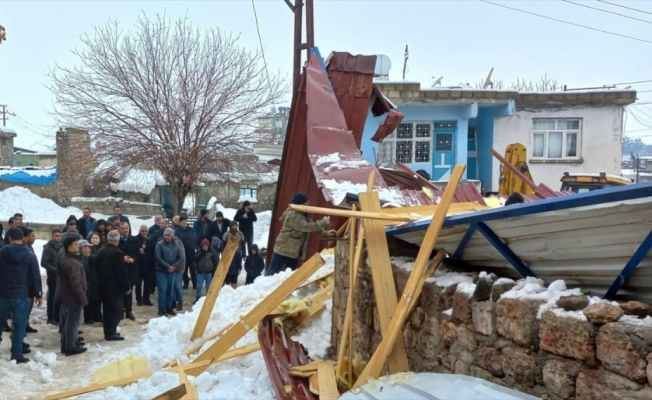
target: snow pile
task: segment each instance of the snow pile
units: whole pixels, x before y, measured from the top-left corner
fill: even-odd
[[[524,299],[531,299],[544,301],[539,308],[537,318],[540,319],[543,313],[548,309],[559,316],[566,317],[572,317],[580,320],[587,321],[582,311],[567,311],[558,307],[556,304],[560,297],[574,295],[582,295],[580,288],[572,289],[568,289],[564,280],[554,280],[546,289],[544,281],[537,278],[529,277],[528,278],[517,281],[515,287],[501,296],[501,299],[507,298]],[[606,302],[615,305],[618,303],[605,301],[598,297],[589,297],[589,304],[595,304],[601,302]]]
[[[458,290],[462,291],[466,293],[470,291],[472,296],[476,284],[473,284],[474,279],[471,274],[467,274],[449,271],[444,268],[438,268],[433,276],[429,278],[424,282],[429,283],[433,283],[438,286],[443,287],[448,287],[454,285],[458,285]],[[401,269],[408,272],[412,271],[415,259],[406,257],[392,257],[391,260],[392,264]]]
[[[345,199],[347,194],[357,194],[367,191],[367,184],[363,183],[355,184],[349,181],[338,181],[334,179],[322,179],[321,182],[324,188],[330,192],[331,202],[334,204],[341,204]],[[398,191],[386,188],[374,188],[378,193],[381,201],[403,204],[403,200],[402,196]]]
[[[10,187],[0,192],[0,220],[6,221],[16,213],[21,213],[24,217],[24,221],[28,222],[57,223],[63,226],[70,215],[74,215],[81,216],[81,210],[75,207],[67,207],[63,208],[51,200],[42,198],[22,187]]]
[[[180,314],[173,318],[158,317],[149,321],[142,338],[142,342],[133,348],[114,353],[110,360],[104,360],[104,366],[116,360],[134,355],[147,359],[149,371],[157,371],[170,361],[178,358],[183,365],[190,362],[212,345],[217,339],[208,342],[196,353],[187,358],[181,354],[192,345],[189,339],[200,312],[205,298],[201,298],[198,303],[194,305],[192,311]],[[188,377],[198,388],[199,397],[203,399],[233,399],[274,398],[272,383],[270,379],[261,353],[257,351],[248,355],[239,357],[213,365],[198,377]],[[252,285],[242,286],[235,289],[225,285],[221,290],[218,299],[210,317],[204,336],[209,336],[224,327],[239,320],[256,306],[283,282],[289,278],[294,272],[287,270],[271,277],[259,277]],[[127,398],[150,399],[178,385],[178,374],[159,371],[149,378],[123,388],[112,388],[84,396],[89,399],[106,399]],[[312,358],[323,358],[330,343],[332,305],[329,301],[324,310],[308,321],[295,339],[300,341],[308,350]],[[313,275],[318,277],[332,271],[334,267],[334,256],[330,254],[321,254],[327,263]],[[301,299],[316,292],[313,284],[294,292],[290,299]],[[251,329],[234,347],[238,347],[257,342],[257,333]]]

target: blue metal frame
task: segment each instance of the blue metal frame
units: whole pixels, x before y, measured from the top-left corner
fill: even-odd
[[[460,259],[464,249],[468,243],[471,239],[477,228],[476,224],[470,224],[464,236],[458,245],[454,253],[451,257],[452,261],[457,261]]]
[[[517,204],[503,207],[447,217],[444,223],[444,227],[449,227],[476,223],[535,214],[614,202],[648,197],[652,197],[652,181],[642,183],[604,189],[588,192],[540,200],[535,202]],[[426,230],[429,225],[430,221],[420,221],[403,226],[386,228],[387,235],[393,236]],[[357,196],[349,195],[349,199],[357,199]]]
[[[643,259],[649,252],[652,248],[652,230],[631,257],[619,275],[609,288],[603,298],[608,300],[612,300],[622,286],[635,270]]]
[[[514,252],[483,222],[479,222],[475,224],[476,228],[505,258],[524,278],[529,277],[536,277],[536,275],[532,272],[528,266],[524,264]]]

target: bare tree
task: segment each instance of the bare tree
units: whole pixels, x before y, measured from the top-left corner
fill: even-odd
[[[6,41],[6,31],[4,27],[5,26],[0,25],[0,43],[3,43],[1,42]]]
[[[519,91],[528,91],[549,92],[562,90],[562,85],[555,79],[549,78],[546,73],[545,75],[535,82],[518,77],[516,81],[510,84],[506,84],[501,80],[492,82],[492,89],[509,89]],[[482,80],[474,85],[475,88],[482,89],[486,80]]]
[[[63,123],[88,129],[95,144],[94,153],[106,168],[97,174],[114,176],[134,168],[157,170],[170,186],[175,198],[175,213],[179,210],[193,185],[206,175],[225,176],[227,170],[249,171],[252,167],[248,157],[241,156],[250,152],[255,139],[253,126],[257,117],[274,104],[281,102],[287,90],[285,82],[277,75],[269,75],[262,61],[262,54],[248,52],[237,44],[238,37],[223,32],[219,29],[201,30],[193,27],[188,18],[182,18],[174,23],[160,14],[151,19],[144,14],[138,18],[133,31],[122,31],[117,21],[112,21],[81,37],[83,49],[74,51],[82,66],[68,67],[56,66],[50,70],[51,83],[49,87],[56,99],[54,115]]]

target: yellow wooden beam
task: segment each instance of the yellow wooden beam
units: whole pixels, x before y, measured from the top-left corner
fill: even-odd
[[[183,398],[187,393],[186,384],[180,384],[180,385],[165,392],[153,398],[152,400],[178,400]]]
[[[322,361],[318,363],[318,368],[317,375],[318,373],[319,399],[322,400],[334,400],[340,396],[332,363],[331,364]]]
[[[374,294],[378,310],[381,333],[384,337],[389,326],[390,320],[397,306],[396,288],[391,263],[388,245],[384,227],[380,221],[368,219],[363,219],[368,253],[370,263]],[[409,365],[403,339],[399,338],[396,342],[392,353],[389,358],[388,365],[390,373],[409,372]],[[380,211],[380,200],[377,192],[370,191],[359,194],[360,205],[363,211],[376,212]],[[368,191],[373,187],[374,177],[373,171],[368,180]]]
[[[231,327],[234,323],[230,323],[220,329],[216,332],[192,345],[192,346],[187,349],[184,353],[185,356],[189,356],[199,350],[204,344],[220,335],[225,331]],[[175,359],[169,363],[164,366],[164,368],[168,368],[176,366],[178,359]]]
[[[149,378],[152,374],[150,373],[144,373],[133,377],[123,378],[93,385],[86,387],[71,390],[51,395],[45,396],[45,400],[57,400],[85,394],[105,389],[109,387],[119,387],[134,383],[141,379]]]
[[[212,281],[196,323],[190,338],[191,341],[203,336],[212,312],[234,256],[236,252],[240,247],[240,242],[236,237],[231,237],[228,241]]]
[[[356,211],[352,210],[327,208],[299,205],[290,205],[291,208],[297,211],[318,214],[343,217],[390,221],[396,221],[411,222],[419,219],[419,218],[410,216],[409,214],[399,214],[395,213],[389,214],[384,214],[380,208],[380,204],[378,208],[380,211],[372,212]]]
[[[231,328],[217,341],[208,349],[203,353],[199,355],[195,361],[216,360],[225,353],[252,328],[271,312],[297,288],[302,283],[318,270],[325,263],[323,259],[319,254],[316,254],[298,269],[266,298]]]
[[[354,388],[359,387],[370,379],[379,377],[386,360],[396,341],[403,342],[399,334],[408,312],[422,290],[423,282],[425,282],[424,273],[429,262],[429,258],[445,220],[448,208],[452,201],[458,184],[465,170],[465,165],[458,165],[454,169],[439,204],[442,212],[435,214],[428,228],[409,277],[399,304],[392,316],[390,324],[383,332],[383,338],[379,346],[374,353],[371,359],[356,382]],[[431,270],[434,274],[436,266]]]
[[[432,204],[430,205],[398,207],[386,207],[382,208],[382,213],[392,215],[408,215],[417,214],[423,217],[435,215],[440,208],[440,204]],[[458,203],[454,203],[450,204],[447,214],[450,215],[468,212],[479,211],[490,209],[490,207],[474,202],[462,202]]]

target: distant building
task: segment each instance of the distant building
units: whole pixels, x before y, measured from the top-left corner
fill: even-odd
[[[31,166],[38,167],[51,167],[57,165],[57,156],[56,151],[37,151],[16,147],[14,147],[14,162],[13,166],[20,167],[27,167]]]
[[[365,126],[361,148],[364,157],[371,163],[390,166],[398,162],[409,165],[413,170],[426,170],[434,181],[448,179],[454,164],[466,164],[465,178],[481,181],[483,190],[497,192],[500,164],[491,153],[492,148],[503,155],[508,144],[519,142],[527,147],[527,160],[535,183],[543,183],[558,190],[563,172],[578,173],[604,172],[620,176],[622,154],[623,120],[624,107],[635,102],[637,92],[630,90],[610,90],[551,92],[540,93],[497,90],[439,88],[423,89],[419,83],[378,81],[374,83],[405,117],[396,130],[379,144],[370,140],[383,121],[383,117],[375,118],[369,113]]]
[[[258,143],[253,145],[254,153],[262,162],[267,162],[280,159],[282,155],[284,141],[289,119],[290,107],[281,107],[275,108],[273,107],[268,114],[257,119],[257,127],[255,133]]]

